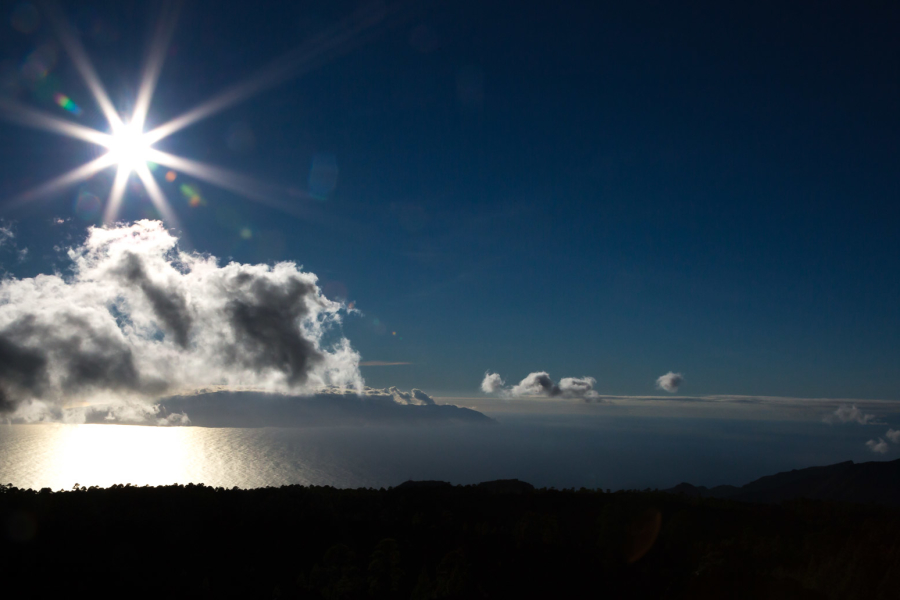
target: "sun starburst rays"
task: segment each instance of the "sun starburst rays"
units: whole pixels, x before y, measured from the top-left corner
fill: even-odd
[[[143,127],[176,21],[180,3],[167,3],[163,8],[142,74],[134,110],[128,122],[117,112],[80,42],[66,20],[59,6],[54,2],[46,2],[44,9],[62,44],[108,123],[111,133],[106,133],[44,113],[8,100],[0,100],[0,113],[6,118],[20,124],[38,128],[102,146],[108,150],[105,154],[50,181],[20,195],[7,204],[14,206],[52,194],[79,183],[112,166],[116,166],[117,170],[104,213],[104,221],[109,222],[116,221],[130,175],[135,172],[143,184],[152,203],[166,221],[174,224],[175,216],[164,194],[157,184],[147,166],[150,141],[143,131]]]
[[[104,213],[104,223],[111,223],[115,221],[125,192],[127,183],[131,172],[118,167],[111,189],[110,193]]]
[[[115,164],[113,157],[107,153],[89,162],[63,174],[14,198],[6,204],[7,208],[14,208],[20,205],[55,193],[86,180],[103,170]]]
[[[384,21],[386,14],[396,11],[397,6],[387,7],[374,4],[360,10],[328,30],[318,35],[307,43],[273,61],[254,75],[229,87],[220,93],[190,110],[146,133],[151,143],[155,143],[181,130],[239,103],[268,88],[276,85],[289,77],[296,76],[339,54],[347,51],[362,41],[361,33],[374,29],[375,25]]]
[[[130,124],[139,131],[143,131],[144,126],[154,91],[163,67],[167,50],[176,25],[181,6],[180,3],[167,3],[162,10],[148,54],[143,75],[138,92]],[[152,143],[148,139],[148,145]]]
[[[142,163],[134,170],[144,185],[151,200],[157,210],[158,210],[164,221],[180,229],[178,221],[165,196],[149,169],[146,163]]]
[[[91,143],[103,146],[107,146],[110,142],[110,135],[82,125],[53,116],[20,104],[11,100],[0,97],[0,110],[7,120],[46,131],[60,134]]]
[[[56,2],[48,1],[43,4],[44,11],[57,33],[59,39],[107,120],[113,132],[117,132],[122,125],[121,118],[110,99],[84,49]]]
[[[294,204],[273,199],[277,186],[263,184],[246,175],[158,150],[152,145],[185,128],[248,99],[252,96],[293,76],[306,71],[355,46],[362,41],[364,32],[373,33],[376,24],[386,25],[385,16],[396,11],[399,5],[361,10],[296,50],[278,59],[252,77],[237,84],[177,117],[148,131],[144,129],[154,93],[182,5],[182,0],[170,0],[163,5],[146,57],[132,114],[124,118],[115,108],[76,34],[67,21],[61,8],[52,0],[48,0],[43,7],[61,42],[109,125],[109,133],[59,118],[9,100],[0,99],[0,116],[13,122],[74,138],[106,148],[106,153],[6,202],[8,208],[54,194],[88,179],[114,165],[117,169],[103,213],[106,224],[116,221],[125,196],[130,176],[136,174],[154,206],[165,221],[176,226],[176,215],[148,167],[148,162],[164,165],[246,197],[293,214],[301,213]]]
[[[107,150],[105,154],[20,195],[6,203],[7,208],[14,207],[58,192],[89,179],[102,170],[115,166],[117,170],[103,213],[104,222],[111,223],[116,221],[126,193],[129,177],[136,173],[153,205],[165,222],[177,227],[177,218],[164,193],[154,178],[148,166],[149,161],[168,165],[225,188],[259,200],[263,186],[244,176],[216,167],[155,150],[152,145],[182,128],[178,126],[155,130],[151,135],[143,129],[181,7],[181,2],[166,2],[163,7],[146,58],[133,111],[127,120],[117,112],[80,42],[65,19],[59,6],[52,2],[45,3],[45,10],[63,45],[108,123],[110,132],[106,133],[56,117],[9,100],[0,99],[0,115],[16,123],[63,135],[98,145]],[[210,110],[207,103],[202,117],[191,119],[190,124],[221,110],[224,106]]]

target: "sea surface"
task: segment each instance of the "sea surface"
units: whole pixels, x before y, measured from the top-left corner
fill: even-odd
[[[41,424],[0,426],[0,482],[28,488],[70,489],[74,486],[147,485],[202,483],[213,486],[249,488],[295,484],[347,487],[390,487],[407,480],[435,479],[460,484],[515,477],[540,487],[626,489],[667,488],[685,480],[698,485],[741,484],[774,472],[844,461],[890,460],[898,457],[900,445],[892,445],[888,454],[876,455],[865,447],[865,441],[884,432],[862,426],[830,426],[821,422],[730,419],[681,419],[638,416],[495,415],[497,426],[450,425],[430,427],[219,428]]]

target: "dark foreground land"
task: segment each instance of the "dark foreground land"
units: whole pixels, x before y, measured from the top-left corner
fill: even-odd
[[[479,486],[405,485],[389,490],[350,490],[299,486],[246,490],[194,486],[93,488],[67,492],[33,491],[0,486],[0,516],[3,534],[1,562],[6,591],[20,590],[14,597],[79,596],[241,598],[809,598],[897,598],[900,594],[900,510],[890,507],[798,500],[774,506],[656,492],[622,492],[533,490],[526,484],[496,482]]]

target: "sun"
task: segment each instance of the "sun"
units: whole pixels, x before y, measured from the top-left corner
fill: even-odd
[[[111,163],[117,166],[119,170],[129,173],[136,171],[149,161],[149,155],[152,150],[149,138],[141,130],[140,126],[134,123],[124,124],[112,133],[108,141],[109,158]]]

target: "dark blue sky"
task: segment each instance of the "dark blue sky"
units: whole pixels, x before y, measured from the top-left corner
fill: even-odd
[[[538,369],[555,376],[595,376],[602,394],[649,394],[656,378],[670,369],[686,374],[685,393],[896,398],[900,356],[900,254],[897,243],[900,191],[900,8],[894,3],[780,2],[630,3],[425,2],[403,8],[319,66],[163,141],[159,148],[239,171],[281,188],[313,192],[320,200],[285,194],[296,214],[282,212],[200,182],[203,205],[191,208],[178,187],[195,180],[182,176],[170,183],[157,171],[193,249],[244,262],[295,260],[317,274],[330,295],[347,295],[365,315],[348,317],[344,331],[366,360],[412,362],[405,366],[363,368],[368,383],[443,392],[475,392],[486,368],[515,381]],[[219,2],[189,2],[181,16],[150,113],[150,126],[171,119],[308,41],[354,12],[357,2]],[[53,248],[80,239],[93,214],[74,210],[80,193],[107,190],[113,173],[12,211],[3,206],[15,195],[96,155],[87,144],[3,122],[0,126],[0,210],[29,256],[20,262],[8,246],[1,263],[6,272],[26,277],[66,264]],[[23,27],[21,3],[7,2],[0,23],[0,94],[99,128],[103,119],[66,55],[60,50],[43,78],[28,74],[29,56],[55,37],[45,19]],[[68,2],[63,5],[114,101],[124,113],[130,110],[157,4]],[[137,188],[128,194],[123,219],[147,215],[148,202]],[[53,104],[52,91],[66,93],[83,111],[77,118]]]

